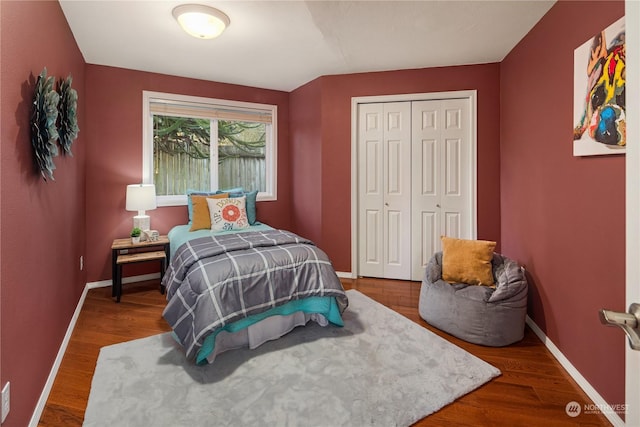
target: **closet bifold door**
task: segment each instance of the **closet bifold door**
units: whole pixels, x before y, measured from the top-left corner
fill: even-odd
[[[471,192],[472,180],[470,126],[470,111],[468,99],[446,99],[444,100],[414,101],[412,105],[412,159],[411,242],[412,264],[411,280],[423,280],[424,268],[433,254],[441,249],[440,236],[445,235],[451,237],[472,238],[472,201]]]
[[[358,114],[358,174],[359,274],[363,276],[409,280],[411,276],[411,179],[411,102],[394,102],[392,103],[360,104]]]

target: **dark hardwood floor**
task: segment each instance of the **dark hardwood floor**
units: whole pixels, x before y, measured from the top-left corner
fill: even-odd
[[[581,414],[573,419],[565,413],[566,404],[573,401],[583,405],[591,402],[531,330],[527,327],[525,338],[519,343],[503,348],[492,348],[466,343],[429,326],[418,314],[420,282],[410,282],[373,279],[343,280],[344,288],[358,290],[498,368],[502,371],[502,375],[414,425],[423,426],[610,426],[608,420],[601,414]],[[157,281],[125,285],[120,305],[113,302],[110,288],[93,289],[89,291],[38,426],[81,426],[89,395],[92,378],[100,348],[104,346],[149,336],[171,330],[161,316],[165,303],[164,296],[159,293]]]

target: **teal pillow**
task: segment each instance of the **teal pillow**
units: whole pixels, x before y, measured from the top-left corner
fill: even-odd
[[[228,190],[230,198],[235,198],[239,197],[246,196],[246,202],[245,207],[249,224],[253,225],[257,222],[256,203],[258,191],[256,190],[249,192]]]
[[[187,202],[188,210],[188,221],[190,225],[192,223],[193,213],[193,206],[191,198],[191,195],[205,196],[223,193],[234,193],[243,192],[243,187],[232,188],[232,189],[212,191],[202,190],[196,190],[188,189],[187,194],[188,204]],[[254,205],[254,213],[255,211],[255,203]]]

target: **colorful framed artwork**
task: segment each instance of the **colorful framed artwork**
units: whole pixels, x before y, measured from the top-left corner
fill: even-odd
[[[624,154],[626,146],[625,87],[626,74],[625,69],[625,21],[623,17],[574,50],[574,113],[573,152],[574,156],[606,155],[611,154]]]

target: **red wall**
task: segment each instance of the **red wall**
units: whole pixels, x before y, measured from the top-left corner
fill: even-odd
[[[1,105],[0,158],[1,224],[0,245],[1,261],[0,272],[1,294],[0,304],[1,320],[1,384],[11,381],[11,410],[3,427],[28,425],[85,284],[85,275],[79,270],[79,258],[84,252],[85,163],[87,143],[85,104],[86,100],[84,62],[57,1],[29,2],[1,1],[0,6],[1,63],[0,68]],[[78,113],[80,132],[72,147],[73,157],[60,155],[54,159],[57,168],[54,172],[55,182],[44,182],[35,168],[30,138],[30,119],[35,79],[45,66],[57,80],[71,74],[79,97]]]
[[[310,113],[318,115],[317,104],[321,105],[319,115],[321,122],[319,129],[304,134],[304,140],[300,133],[292,132],[292,147],[313,145],[313,155],[302,150],[293,150],[292,162],[307,165],[310,160],[315,159],[315,165],[294,169],[292,181],[296,186],[295,197],[315,197],[322,213],[319,217],[306,215],[301,204],[294,204],[293,213],[297,230],[307,230],[308,235],[314,235],[316,243],[326,251],[338,271],[351,272],[351,97],[467,90],[477,90],[478,100],[477,150],[478,154],[478,238],[500,241],[500,170],[499,165],[500,145],[499,64],[480,65],[329,76],[322,77],[292,92],[292,109],[295,101],[296,108],[308,108]],[[304,174],[310,169],[315,171],[320,166],[319,178],[309,183]],[[320,144],[320,156],[315,153]],[[292,129],[299,125],[293,121]]]
[[[624,14],[624,2],[582,2],[562,1],[557,3],[501,64],[501,167],[502,251],[524,264],[529,272],[530,286],[529,315],[597,391],[611,404],[624,403],[624,357],[623,334],[619,330],[599,325],[598,310],[604,307],[623,309],[625,302],[625,156],[574,157],[572,153],[573,105],[573,54],[575,49]]]
[[[321,109],[322,79],[317,79],[293,91],[290,96],[290,105],[291,109],[290,118],[291,152],[292,163],[291,168],[292,176],[296,178],[291,180],[292,198],[292,225],[297,233],[319,244],[322,237],[322,161],[322,113]]]
[[[278,228],[291,228],[290,211],[291,213],[289,126],[289,93],[247,87],[95,65],[87,65],[86,72],[88,126],[85,133],[89,141],[87,163],[87,236],[89,242],[86,259],[88,282],[111,278],[111,266],[110,247],[113,239],[128,236],[132,223],[133,213],[125,210],[125,185],[142,181],[142,94],[144,90],[278,105],[278,201],[258,202],[257,210],[258,219]],[[187,206],[175,207],[162,207],[149,211],[152,227],[164,234],[173,226],[187,223]]]

